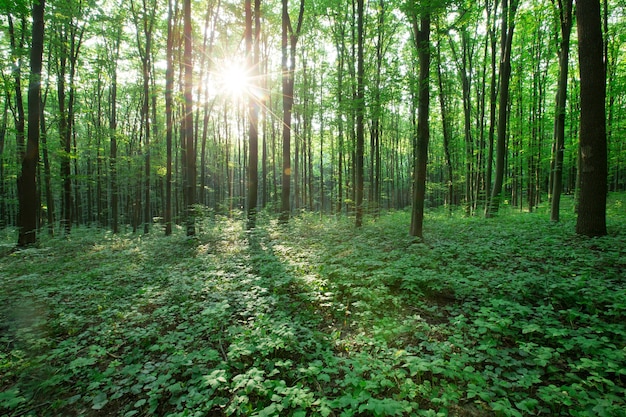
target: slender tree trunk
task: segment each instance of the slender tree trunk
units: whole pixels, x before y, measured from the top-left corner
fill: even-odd
[[[251,91],[248,95],[248,109],[249,115],[248,119],[249,123],[248,130],[250,148],[249,153],[248,176],[248,200],[247,204],[248,216],[248,228],[251,229],[255,227],[258,201],[258,121],[259,110],[258,99]],[[248,58],[248,67],[252,72],[252,83],[258,83],[260,55],[260,0],[254,0],[254,18],[251,4],[251,0],[246,0],[245,4],[246,22],[246,51]],[[253,19],[254,21],[254,34],[253,31]],[[253,85],[250,89],[254,90]]]
[[[496,47],[497,45],[494,27],[489,27],[488,33],[491,47],[491,71],[490,94],[490,118],[488,136],[488,154],[486,164],[485,193],[485,217],[489,216],[491,196],[492,179],[493,169],[493,162],[495,139],[496,114],[497,102],[498,80],[496,69]]]
[[[22,163],[24,161],[26,149],[25,140],[26,120],[22,90],[21,79],[21,73],[22,61],[20,55],[25,43],[26,24],[26,14],[21,17],[21,35],[19,39],[16,35],[15,29],[11,15],[9,13],[8,18],[9,33],[11,48],[11,57],[15,62],[13,66],[12,72],[14,84],[15,101],[14,118],[18,163]],[[18,204],[20,196],[25,193],[22,189],[23,182],[17,180],[17,186]],[[17,220],[18,229],[22,227],[22,218],[18,211]]]
[[[447,98],[448,92],[444,89],[442,69],[442,61],[440,43],[437,43],[437,71],[439,91],[439,97],[441,113],[443,137],[443,142],[446,168],[447,172],[448,204],[449,213],[452,214],[452,206],[454,203],[453,169],[452,165],[450,148],[451,132],[451,127],[449,119],[449,114]]]
[[[502,10],[502,25],[500,75],[500,91],[498,113],[498,123],[496,153],[496,162],[495,179],[490,198],[489,208],[486,213],[489,218],[497,213],[502,195],[502,189],[504,181],[505,167],[505,160],[507,149],[506,143],[507,135],[508,110],[509,94],[509,87],[511,71],[511,55],[512,43],[515,25],[515,17],[519,0],[512,0],[509,6],[508,0],[504,0]]]
[[[193,72],[192,39],[191,4],[191,0],[184,0],[183,4],[184,10],[184,94],[185,122],[183,162],[185,189],[186,231],[187,236],[191,236],[195,235],[195,223],[194,214],[196,174],[196,155],[194,146],[193,123]]]
[[[428,154],[428,147],[430,135],[429,124],[430,90],[429,84],[430,76],[430,10],[423,10],[418,28],[417,17],[414,17],[413,28],[419,61],[419,74],[418,83],[419,93],[417,129],[417,136],[415,152],[413,202],[410,231],[410,235],[423,240],[423,223],[426,188],[426,178]]]
[[[290,216],[291,207],[290,203],[291,185],[291,130],[292,112],[294,101],[294,72],[296,60],[296,46],[302,25],[304,13],[304,0],[301,0],[297,28],[294,32],[289,14],[288,0],[282,0],[282,72],[283,124],[282,128],[283,148],[283,162],[281,200],[281,221],[286,222]]]
[[[607,157],[605,101],[606,97],[606,73],[597,69],[603,67],[603,48],[602,27],[599,0],[577,0],[577,20],[579,52],[581,113],[580,117],[580,143],[579,147],[580,167],[580,186],[576,232],[583,235],[592,236],[606,235]]]
[[[62,199],[62,207],[61,226],[65,233],[69,234],[71,230],[72,214],[72,197],[71,174],[71,144],[70,140],[67,111],[66,110],[66,98],[65,83],[67,63],[67,52],[63,46],[60,52],[58,73],[57,74],[57,94],[59,113],[58,127],[62,152],[60,168],[60,172],[63,184]],[[64,34],[61,41],[64,45],[66,41]]]
[[[559,54],[559,74],[557,90],[555,115],[554,126],[554,147],[555,151],[554,156],[554,168],[552,186],[551,221],[559,222],[560,200],[562,190],[563,166],[563,159],[565,147],[565,128],[568,72],[569,64],[570,37],[572,25],[572,6],[573,0],[559,0],[559,7],[561,34],[561,40]]]
[[[40,106],[40,126],[42,150],[42,154],[44,166],[44,178],[46,190],[46,196],[48,231],[48,235],[53,236],[54,234],[54,222],[55,204],[52,189],[51,178],[52,178],[50,161],[47,140],[47,132],[46,121],[43,110],[45,107],[46,100],[42,99]]]
[[[2,121],[0,127],[0,228],[4,228],[8,223],[6,202],[8,199],[7,194],[6,196],[4,166],[4,153],[6,140],[7,124],[8,124],[9,98],[8,94],[5,95],[4,107],[2,115]]]
[[[364,0],[357,0],[357,70],[356,79],[357,77],[355,112],[356,110],[356,143],[355,166],[355,197],[356,210],[355,227],[361,227],[363,220],[363,204],[364,182],[364,125],[365,103],[364,68]]]
[[[31,68],[28,97],[28,139],[22,161],[22,170],[17,182],[21,184],[19,199],[20,227],[18,241],[18,246],[23,247],[36,243],[37,218],[39,206],[37,192],[36,175],[39,158],[40,121],[41,87],[41,76],[43,53],[44,31],[44,16],[45,0],[33,3],[32,14],[33,23],[32,30],[32,37],[30,57],[30,64]]]
[[[174,126],[173,119],[173,101],[174,79],[173,56],[174,37],[173,28],[175,17],[174,6],[178,11],[178,2],[173,6],[172,0],[168,0],[168,20],[166,50],[166,78],[165,101],[166,125],[166,174],[165,183],[166,181],[164,218],[165,226],[165,235],[168,236],[172,234],[172,152],[173,130]]]

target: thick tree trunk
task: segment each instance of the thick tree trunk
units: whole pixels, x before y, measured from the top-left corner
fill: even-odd
[[[40,95],[43,46],[44,38],[44,14],[45,0],[33,3],[32,14],[33,23],[32,30],[32,39],[30,57],[31,72],[30,76],[28,98],[28,139],[22,161],[22,169],[18,181],[21,185],[19,199],[20,227],[18,241],[18,246],[23,247],[36,243],[37,218],[39,206],[38,201],[36,178],[37,167],[39,160],[39,152],[40,126],[39,119],[41,114],[40,109],[41,100]]]
[[[603,41],[599,0],[577,0],[577,20],[579,51],[580,83],[580,102],[581,106],[580,123],[580,143],[579,147],[580,165],[579,175],[580,179],[580,186],[576,232],[588,236],[600,236],[606,234],[607,158],[606,125],[605,103],[606,95],[606,73],[598,69],[603,67]]]

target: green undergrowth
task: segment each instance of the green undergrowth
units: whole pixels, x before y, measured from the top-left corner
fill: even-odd
[[[435,211],[427,214],[424,244],[408,237],[409,212],[391,212],[369,220],[359,231],[353,228],[352,219],[303,215],[283,226],[262,215],[254,232],[247,232],[241,219],[211,218],[202,220],[199,235],[189,240],[180,229],[170,238],[155,230],[150,235],[113,234],[93,229],[76,229],[69,238],[44,239],[36,248],[0,254],[0,416],[151,416],[592,416],[626,416],[626,198],[614,197],[609,201],[609,236],[591,239],[574,235],[574,216],[565,212],[561,223],[553,224],[545,213],[506,212],[491,220]]]

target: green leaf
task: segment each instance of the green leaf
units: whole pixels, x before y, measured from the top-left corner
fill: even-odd
[[[212,388],[215,388],[221,384],[223,384],[227,382],[226,377],[225,379],[226,371],[224,370],[215,370],[210,374],[203,377],[204,382]]]
[[[515,403],[516,407],[521,410],[530,413],[532,413],[539,403],[538,400],[529,398]]]
[[[107,393],[101,392],[94,397],[92,406],[91,408],[95,410],[100,410],[109,402],[107,397]]]
[[[522,329],[522,333],[525,334],[536,332],[541,330],[542,329],[541,326],[538,325],[534,323],[532,323],[525,325]]]
[[[134,405],[135,408],[138,408],[143,406],[147,401],[146,399],[141,399],[137,401],[136,401]]]

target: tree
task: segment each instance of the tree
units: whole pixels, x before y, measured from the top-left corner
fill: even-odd
[[[41,0],[33,3],[32,14],[32,37],[30,57],[30,65],[31,69],[28,96],[28,137],[26,147],[22,160],[21,175],[18,177],[20,229],[17,245],[21,247],[36,243],[37,214],[39,206],[38,201],[36,177],[37,167],[39,161],[40,117],[40,106],[41,76],[44,42],[44,17],[45,1]]]
[[[157,4],[155,0],[150,4],[143,0],[141,10],[135,10],[134,1],[131,1],[131,8],[134,18],[137,31],[137,44],[142,66],[143,96],[141,110],[141,115],[144,144],[144,167],[145,171],[144,196],[144,208],[143,219],[144,233],[148,233],[152,221],[151,216],[151,143],[152,123],[157,120],[151,120],[150,111],[151,88],[150,84],[152,79],[152,55],[153,33],[156,20]],[[143,39],[139,35],[143,31]]]
[[[294,74],[296,59],[296,48],[298,39],[301,31],[304,14],[304,0],[301,0],[296,30],[293,30],[289,13],[288,0],[282,0],[281,37],[282,57],[282,77],[283,121],[282,131],[283,145],[283,163],[281,201],[281,221],[287,221],[290,215],[291,153],[291,133],[292,111],[294,103]]]
[[[364,68],[364,0],[357,0],[357,68],[356,79],[357,79],[355,107],[356,115],[356,133],[355,174],[355,196],[356,212],[355,223],[356,227],[361,227],[363,219],[364,168],[364,125],[365,103]]]
[[[78,60],[85,32],[85,25],[80,25],[78,21],[87,10],[83,9],[83,2],[74,3],[70,2],[56,4],[57,9],[56,14],[61,16],[57,22],[54,31],[56,38],[56,55],[58,118],[58,132],[62,150],[61,167],[61,177],[63,181],[62,202],[62,212],[61,223],[65,233],[70,233],[72,225],[72,220],[78,220],[78,212],[77,207],[79,199],[75,199],[75,206],[72,197],[72,159],[76,164],[76,159],[71,157],[75,150],[71,140],[75,139],[76,113],[76,101],[77,87],[75,82],[78,69]]]
[[[580,87],[580,141],[579,146],[580,184],[576,233],[588,236],[597,236],[606,235],[607,155],[605,102],[606,98],[606,72],[600,69],[604,67],[601,10],[599,0],[577,0],[576,12],[579,48]]]
[[[195,222],[193,213],[195,201],[196,169],[196,156],[194,144],[193,125],[193,72],[192,39],[191,0],[184,0],[183,5],[184,37],[184,126],[183,153],[184,189],[186,217],[186,230],[187,236],[191,236],[195,235]]]
[[[505,158],[507,150],[506,140],[507,138],[507,129],[509,97],[509,88],[511,72],[511,51],[513,43],[513,37],[515,26],[515,17],[519,0],[511,0],[510,5],[508,0],[503,0],[502,6],[501,27],[501,55],[499,79],[500,88],[498,106],[498,124],[497,131],[496,154],[495,178],[485,216],[490,217],[497,213],[502,195],[502,189],[504,180],[505,168]]]
[[[11,10],[7,13],[11,55],[11,61],[14,62],[12,69],[12,74],[13,90],[14,96],[11,101],[11,92],[7,89],[6,99],[12,109],[17,149],[18,162],[21,164],[25,157],[25,140],[26,118],[23,99],[22,88],[22,52],[24,49],[26,35],[27,15],[27,10],[19,10],[21,13],[20,23],[21,29],[19,34],[14,24]],[[22,186],[22,182],[18,180],[17,184],[18,204],[20,196],[23,196]],[[17,222],[18,227],[22,226],[22,218],[18,213]]]
[[[572,12],[573,0],[558,0],[558,7],[561,36],[559,51],[559,75],[557,88],[556,103],[554,126],[554,166],[552,174],[552,184],[551,221],[559,222],[560,200],[562,188],[563,166],[563,159],[565,147],[565,132],[567,89],[569,62],[570,39],[572,24]]]
[[[173,27],[175,18],[173,9],[172,0],[168,0],[167,36],[166,55],[166,78],[165,101],[166,125],[166,178],[165,176],[166,188],[164,213],[165,231],[165,235],[168,236],[172,234],[172,160],[173,122],[173,99],[174,81],[173,58],[173,48],[174,40]],[[176,10],[178,10],[178,4],[176,1]]]
[[[413,17],[413,28],[415,44],[418,54],[419,66],[418,89],[419,93],[417,130],[416,135],[414,171],[413,199],[410,231],[410,235],[418,238],[423,239],[423,223],[426,189],[426,172],[428,157],[428,146],[430,137],[429,118],[430,96],[430,29],[431,17],[429,7],[423,7],[419,22],[416,13]]]
[[[256,220],[256,216],[258,200],[258,126],[259,105],[258,102],[259,98],[255,94],[255,90],[252,85],[248,85],[248,95],[249,127],[248,131],[250,148],[249,153],[248,176],[248,201],[247,205],[248,213],[248,228],[254,228]],[[251,83],[259,83],[260,43],[260,0],[255,0],[254,5],[254,14],[252,10],[251,0],[246,0],[245,4],[246,36],[246,54],[248,58],[248,71],[252,72]],[[253,19],[254,21],[254,34],[253,31]]]

